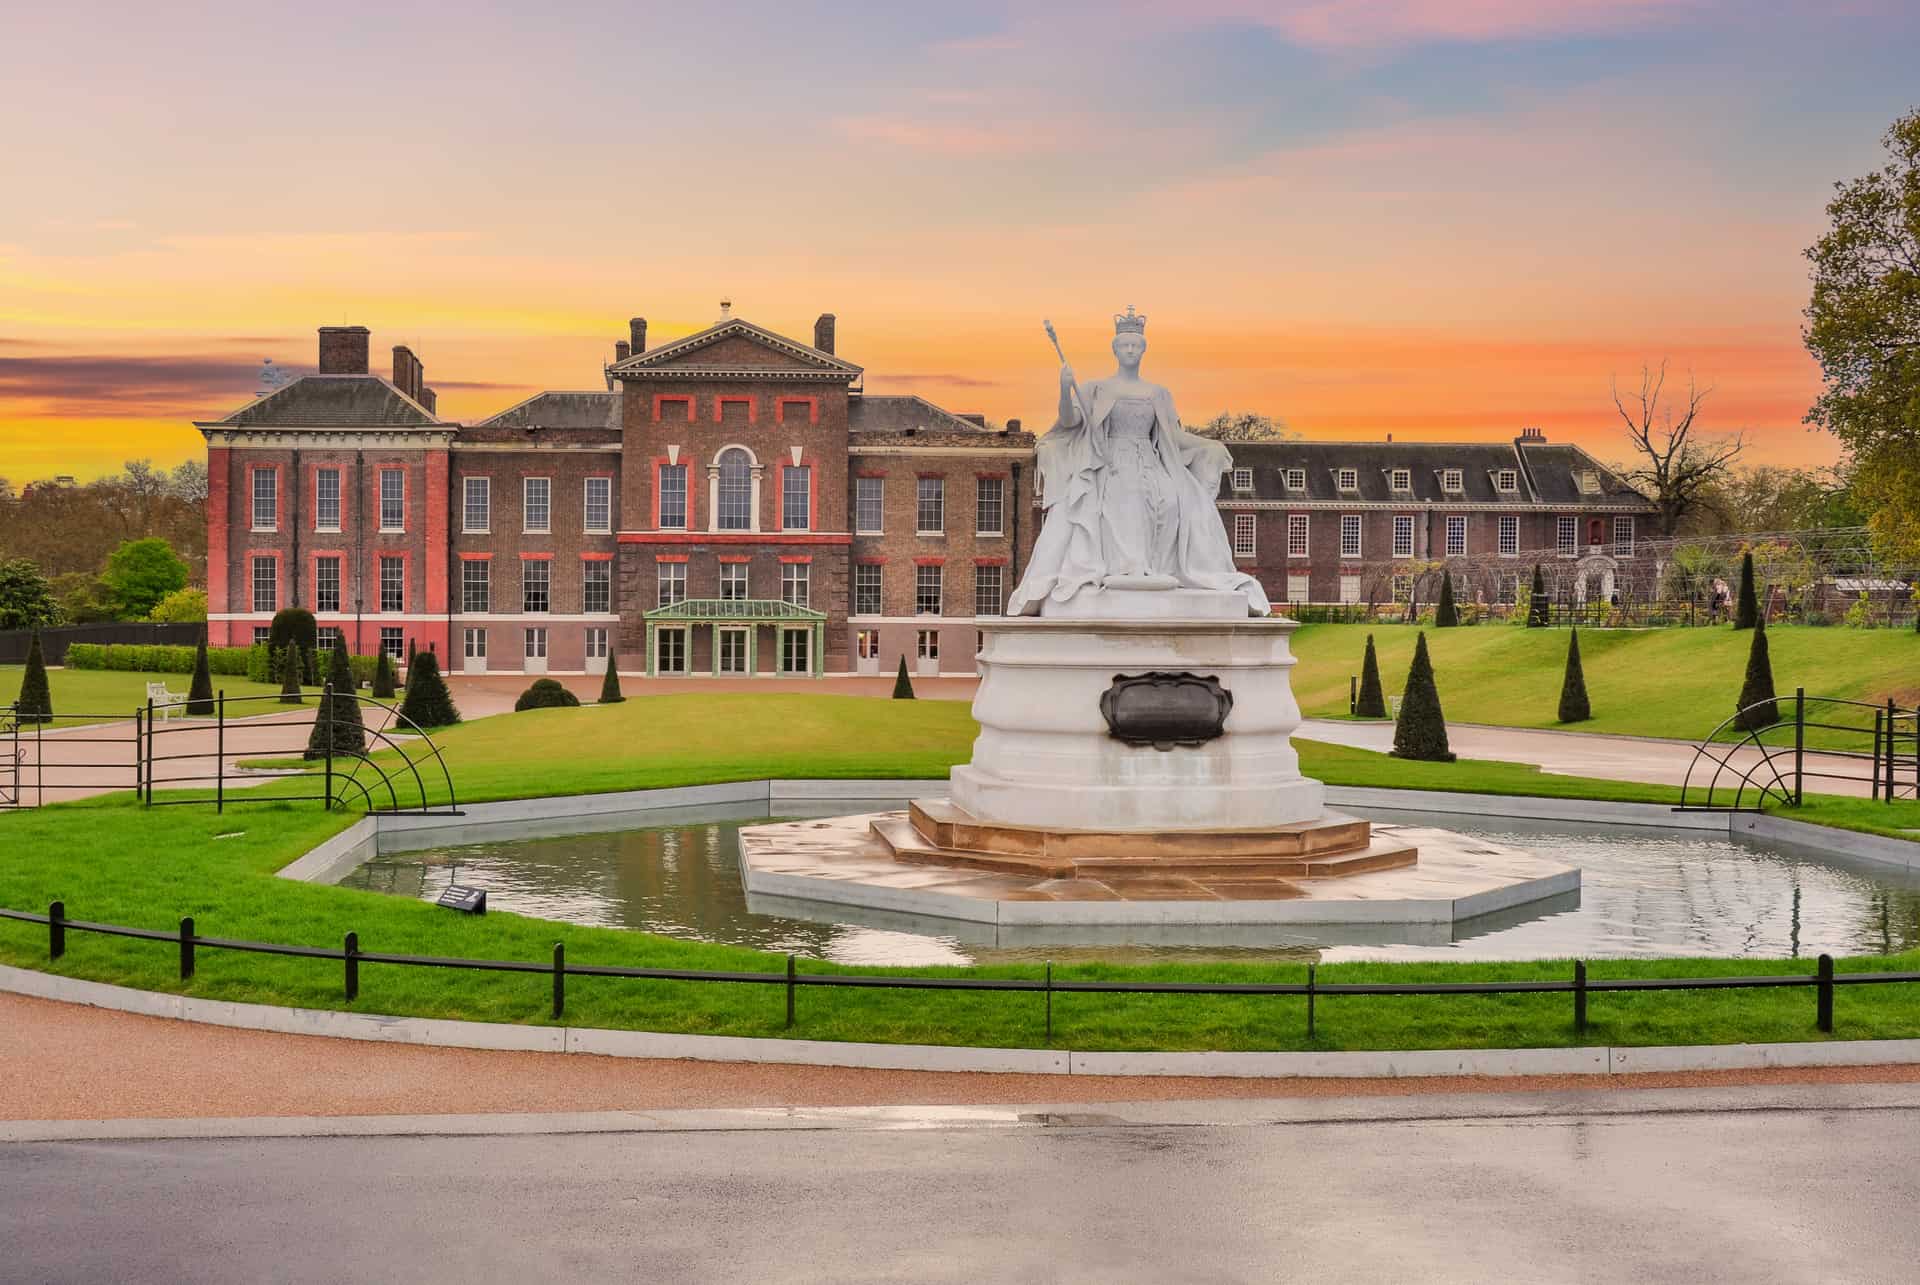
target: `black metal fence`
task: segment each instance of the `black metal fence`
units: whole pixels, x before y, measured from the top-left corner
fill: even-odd
[[[228,730],[244,726],[248,735],[247,759],[306,759],[314,724],[305,718],[276,720],[270,716],[298,708],[278,695],[228,697],[222,690],[198,713],[188,697],[151,698],[131,715],[69,712],[42,719],[22,716],[14,706],[0,706],[0,809],[45,804],[47,798],[102,793],[102,777],[124,773],[123,783],[108,788],[132,788],[145,806],[213,805],[218,812],[236,803],[321,802],[325,807],[358,806],[370,814],[457,814],[457,795],[442,752],[429,733],[402,717],[398,705],[355,694],[368,747],[356,753],[336,750],[330,733],[335,704],[330,683],[323,686],[315,718],[326,726],[313,762],[318,769],[297,778],[305,789],[262,789],[259,772],[241,772],[229,764]],[[193,733],[212,743],[185,747],[175,737]],[[67,749],[76,746],[112,748],[67,756]],[[187,792],[182,796],[156,798],[156,789]]]
[[[68,932],[99,934],[169,944],[178,950],[180,979],[193,978],[199,949],[228,950],[334,962],[341,966],[345,1000],[358,1000],[362,965],[381,965],[503,972],[542,976],[550,982],[552,1019],[564,1015],[567,977],[581,977],[782,987],[787,1030],[796,1024],[796,993],[801,987],[929,991],[1000,992],[1034,995],[1044,999],[1044,1035],[1050,1045],[1053,1033],[1053,999],[1056,994],[1152,994],[1305,998],[1305,1035],[1316,1035],[1316,1004],[1322,997],[1564,995],[1571,997],[1573,1029],[1580,1034],[1587,1030],[1591,995],[1660,991],[1724,991],[1811,987],[1815,992],[1814,1028],[1830,1035],[1834,1030],[1834,995],[1836,987],[1920,983],[1920,972],[1836,972],[1831,955],[1819,955],[1812,973],[1731,977],[1592,979],[1585,961],[1575,961],[1567,980],[1436,983],[1318,983],[1316,966],[1308,965],[1305,983],[1210,983],[1055,980],[1050,961],[1041,979],[901,976],[799,972],[790,953],[781,972],[713,971],[567,963],[563,942],[555,944],[550,962],[433,957],[362,950],[357,932],[346,932],[341,949],[334,949],[201,936],[192,917],[183,917],[176,932],[68,919],[63,902],[55,901],[44,914],[0,908],[0,919],[46,926],[50,960],[65,956]]]
[[[1725,721],[1698,745],[1683,784],[1679,811],[1761,811],[1768,802],[1795,808],[1803,804],[1805,782],[1865,784],[1870,800],[1886,803],[1920,798],[1920,710],[1900,707],[1890,698],[1881,703],[1809,695],[1797,688],[1793,696],[1752,703]],[[1808,732],[1818,733],[1819,745],[1808,746]]]
[[[51,627],[40,630],[44,661],[50,665],[63,665],[69,645],[74,643],[166,645],[195,645],[206,630],[205,623],[108,622],[96,624]],[[0,664],[17,664],[26,661],[32,635],[30,630],[0,631]]]

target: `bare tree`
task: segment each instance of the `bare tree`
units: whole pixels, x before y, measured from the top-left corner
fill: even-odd
[[[1219,414],[1203,424],[1187,426],[1190,432],[1225,442],[1272,442],[1297,440],[1299,435],[1290,429],[1284,421],[1254,412],[1228,412]]]
[[[1627,470],[1627,480],[1649,491],[1657,506],[1661,538],[1671,538],[1689,511],[1702,501],[1712,484],[1728,471],[1745,446],[1743,433],[1714,437],[1694,434],[1696,420],[1711,389],[1698,387],[1690,374],[1684,401],[1677,404],[1664,393],[1668,364],[1664,358],[1657,370],[1644,366],[1638,392],[1622,395],[1616,378],[1610,381],[1613,400],[1634,449],[1643,462]]]

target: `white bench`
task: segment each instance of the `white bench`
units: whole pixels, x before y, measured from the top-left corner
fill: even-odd
[[[150,682],[146,684],[146,694],[149,702],[163,719],[169,719],[177,714],[185,716],[185,703],[188,699],[188,695],[171,692],[163,682]]]

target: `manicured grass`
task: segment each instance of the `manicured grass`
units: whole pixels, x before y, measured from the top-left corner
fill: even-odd
[[[1567,729],[1698,740],[1732,715],[1742,683],[1751,635],[1724,627],[1581,631],[1581,651],[1594,718]],[[1557,729],[1557,708],[1567,647],[1567,631],[1490,624],[1426,631],[1443,709],[1451,721]],[[1890,696],[1909,708],[1920,698],[1920,635],[1904,630],[1774,626],[1767,631],[1776,688],[1785,699],[1800,685],[1811,695],[1881,702]],[[1293,688],[1304,713],[1311,717],[1347,717],[1348,678],[1359,673],[1367,633],[1374,634],[1384,686],[1395,694],[1403,687],[1418,630],[1408,625],[1302,625],[1294,636]],[[1813,735],[1809,744],[1831,743],[1824,735]]]
[[[195,806],[142,810],[126,795],[0,816],[0,906],[40,911],[59,898],[74,918],[172,930],[189,914],[201,934],[336,948],[349,930],[368,951],[544,961],[561,941],[569,962],[779,972],[785,960],[747,950],[494,913],[475,919],[384,894],[279,881],[271,873],[353,819],[295,803],[248,804],[219,815]],[[439,736],[467,799],[773,777],[937,777],[968,756],[974,728],[963,705],[810,695],[714,693],[641,698],[586,719],[574,709],[480,719]],[[1553,1046],[1576,1043],[1568,996],[1322,998],[1316,1039],[1306,1039],[1302,999],[1099,995],[1054,997],[1055,1045],[1087,1049],[1295,1049]],[[359,1002],[345,1004],[338,964],[201,950],[194,980],[182,984],[170,946],[72,933],[63,960],[47,960],[45,928],[0,921],[0,960],[110,982],[216,998],[421,1016],[547,1023],[548,983],[540,976],[363,966]],[[1042,999],[1033,996],[802,989],[796,1038],[1027,1046],[1041,1043]],[[1586,1042],[1623,1044],[1818,1039],[1807,990],[1595,997]],[[570,1024],[696,1033],[783,1036],[784,997],[779,987],[570,978],[565,1019]],[[1670,788],[1541,775],[1526,766],[1493,763],[1409,764],[1350,748],[1301,743],[1304,767],[1326,780],[1354,784],[1669,801]],[[1508,963],[1337,964],[1318,971],[1323,982],[1566,978],[1567,961]],[[1883,986],[1839,992],[1838,1035],[1850,1038],[1920,1037],[1920,988]],[[1300,963],[1134,966],[1088,963],[1056,969],[1059,979],[1300,981]],[[1809,972],[1808,961],[1688,960],[1605,961],[1590,969],[1594,978]],[[1037,977],[1039,968],[843,970],[807,961],[802,970]],[[1920,954],[1846,961],[1842,969],[1920,969]]]
[[[192,681],[189,674],[85,670],[50,667],[47,675],[58,728],[131,718],[136,708],[145,708],[147,683],[164,681],[169,690],[185,697]],[[279,685],[255,683],[239,676],[213,675],[214,689],[232,697],[278,695]],[[23,665],[0,665],[0,704],[11,704],[18,694],[24,671]],[[252,704],[230,711],[230,717],[272,712],[267,704]]]

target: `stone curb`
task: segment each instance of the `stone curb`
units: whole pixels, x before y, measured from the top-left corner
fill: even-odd
[[[910,1070],[1066,1075],[1295,1078],[1381,1078],[1465,1076],[1604,1075],[1701,1070],[1920,1064],[1920,1039],[1688,1046],[1322,1052],[1076,1052],[1065,1050],[886,1044],[689,1035],[400,1017],[209,1000],[111,985],[0,965],[0,990],[44,999],[205,1024],[299,1035],[430,1046],[644,1058]]]

